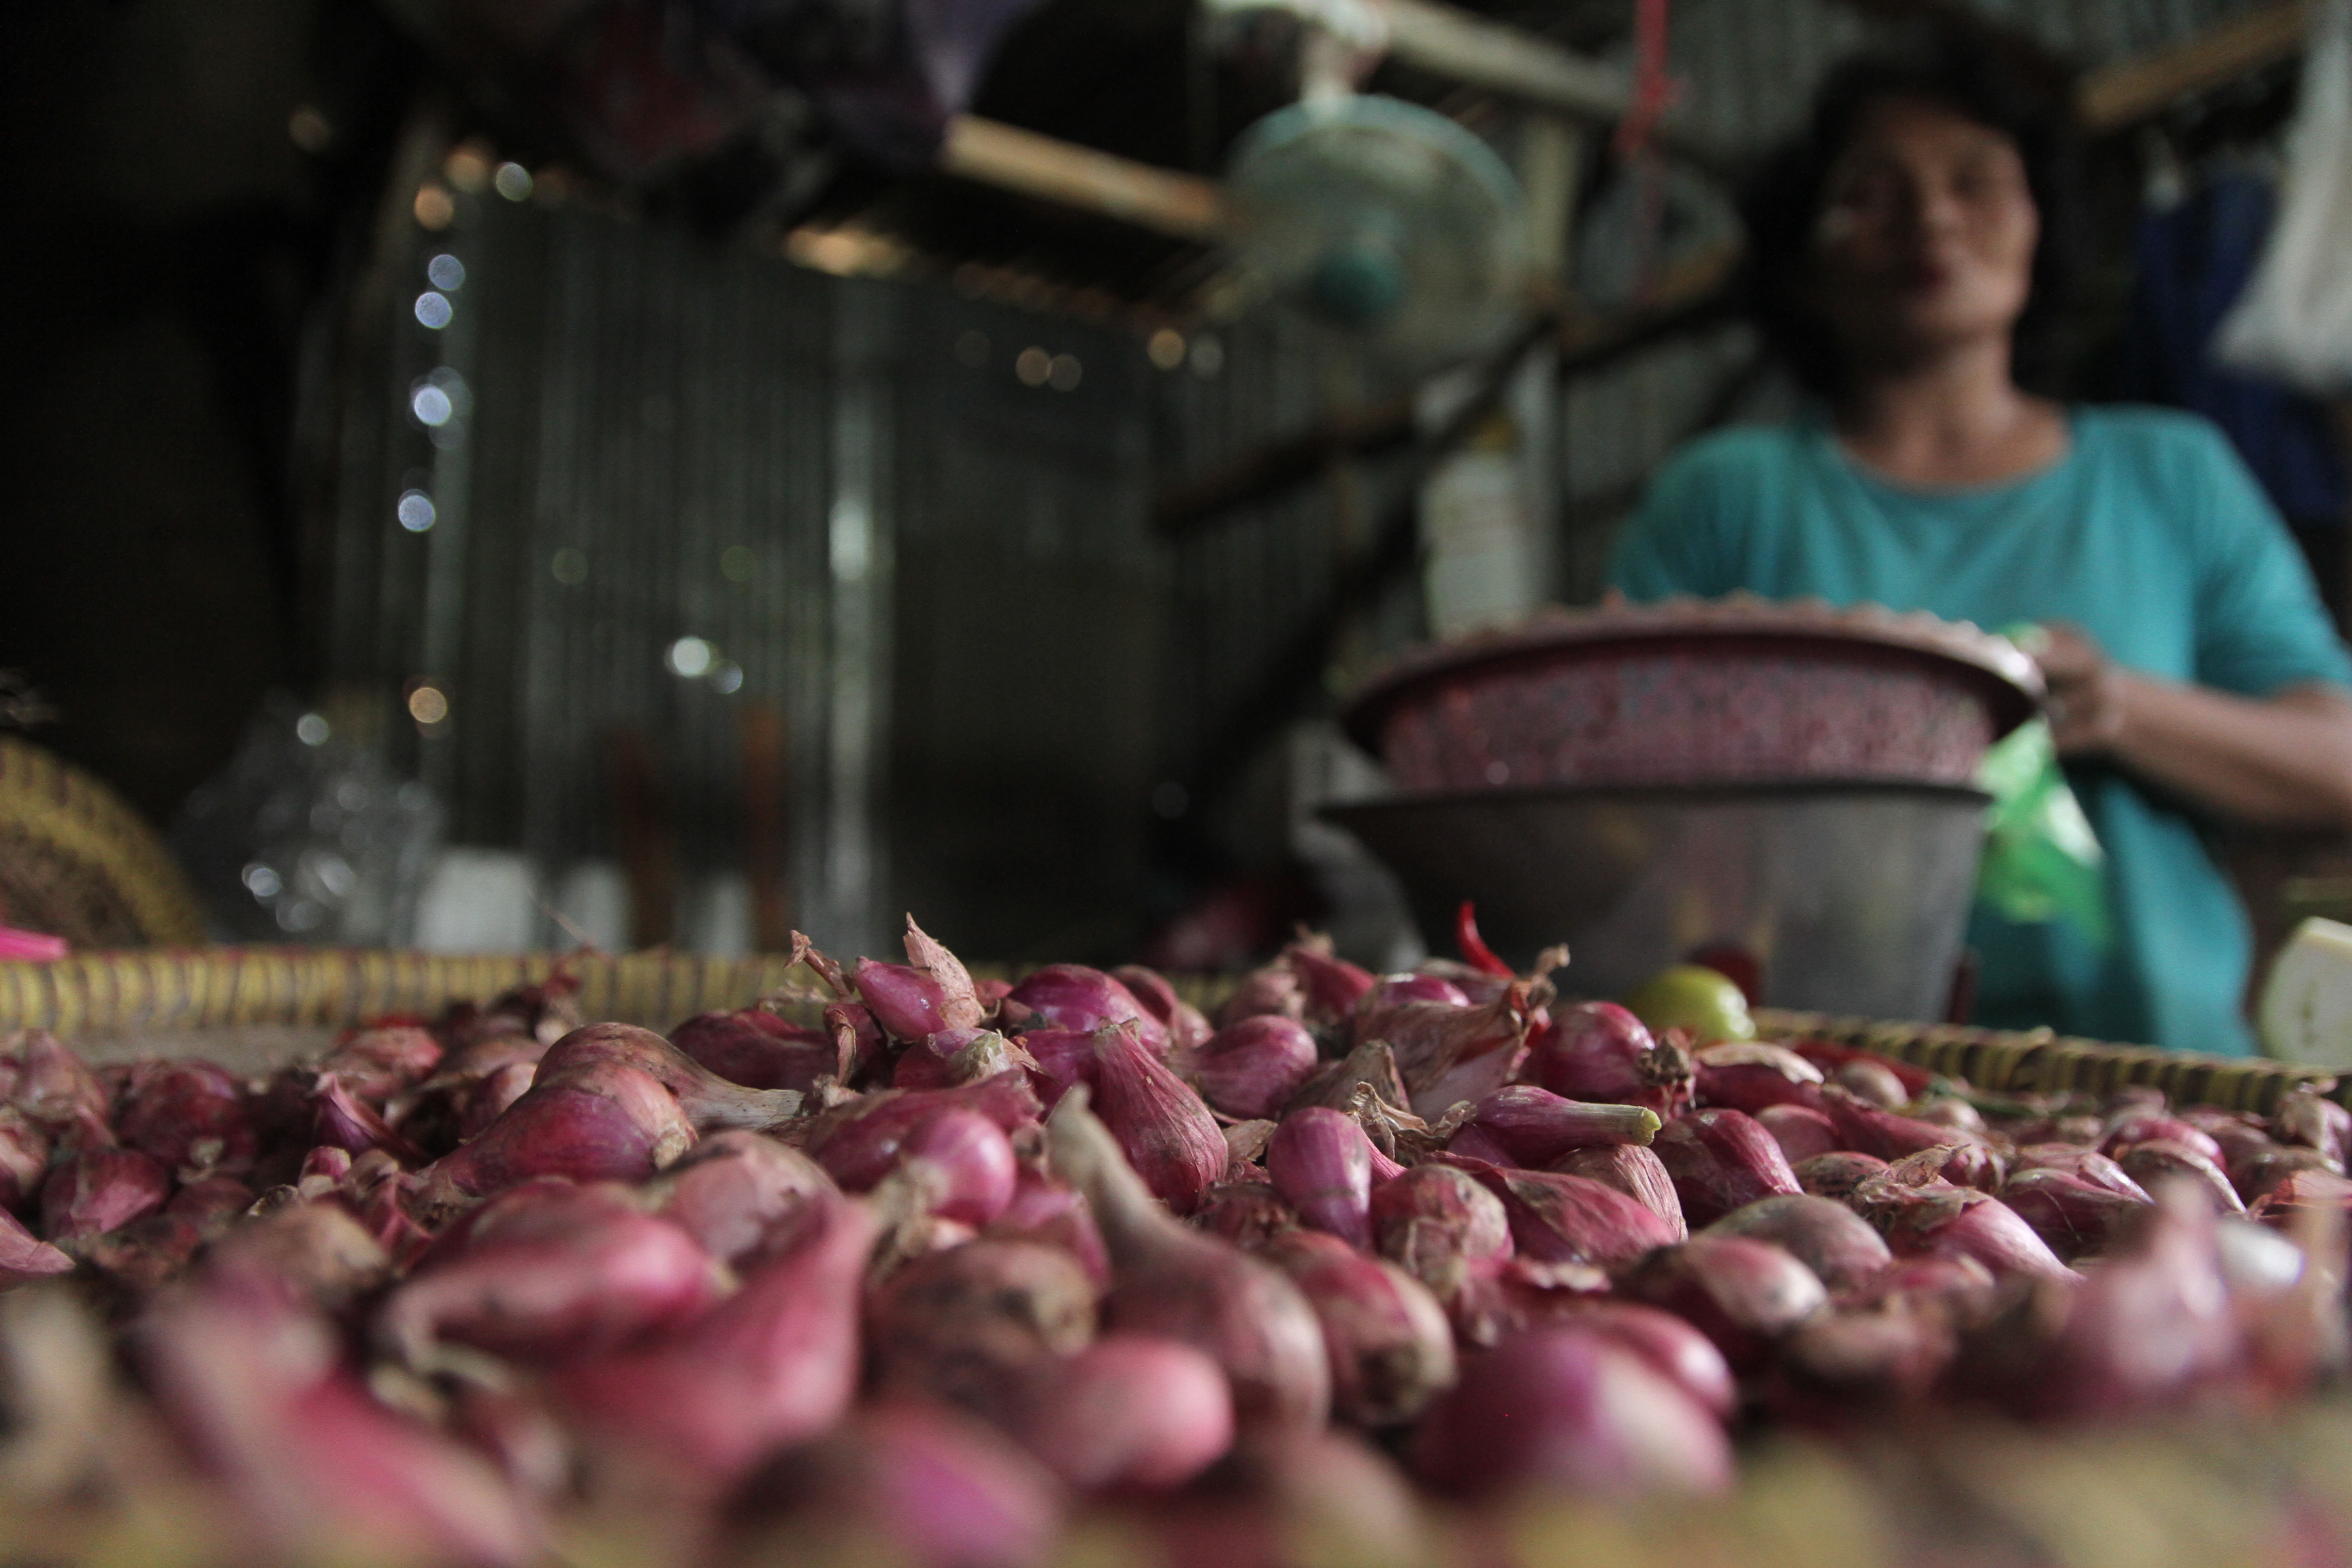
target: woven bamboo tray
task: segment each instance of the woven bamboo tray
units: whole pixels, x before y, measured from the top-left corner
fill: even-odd
[[[2268,1114],[2289,1089],[2303,1082],[2318,1085],[2341,1102],[2347,1093],[2327,1072],[2257,1058],[2217,1058],[2063,1037],[2046,1029],[2016,1032],[1832,1016],[1759,1008],[1755,1016],[1760,1037],[1769,1040],[1820,1038],[1874,1052],[1959,1079],[1987,1092],[2027,1093],[2079,1090],[2104,1094],[2127,1085],[2153,1085],[2179,1103],[2207,1104]]]
[[[555,952],[447,955],[394,951],[221,947],[81,952],[53,963],[0,963],[0,1030],[47,1027],[99,1059],[201,1049],[236,1068],[269,1067],[322,1045],[335,1031],[391,1015],[430,1016],[454,1001],[484,1001],[516,984],[543,980],[561,967],[578,980],[581,1014],[665,1029],[700,1011],[747,1005],[785,981],[791,963],[779,953],[727,959],[660,952],[619,955]],[[1755,1018],[1765,1039],[1822,1037],[1958,1077],[1989,1092],[2109,1091],[2127,1084],[2153,1084],[2178,1100],[2266,1112],[2296,1083],[2334,1083],[2327,1073],[2260,1059],[2209,1058],[2058,1036],[2048,1030],[2011,1032],[1759,1009]],[[1178,990],[1195,1004],[1213,1008],[1232,987],[1226,976],[1178,976]],[[1009,973],[1000,966],[974,965],[979,975]]]

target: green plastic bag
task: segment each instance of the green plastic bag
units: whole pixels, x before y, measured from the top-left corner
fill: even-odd
[[[2041,924],[2063,920],[2073,925],[2102,952],[2110,949],[2114,940],[2103,847],[2061,768],[2048,723],[2036,718],[1991,746],[1980,764],[1977,783],[1993,798],[1978,881],[1978,897],[2012,922]],[[2006,633],[2030,651],[2040,628],[2020,626]]]

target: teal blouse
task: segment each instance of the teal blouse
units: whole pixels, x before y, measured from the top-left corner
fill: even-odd
[[[2023,621],[2074,621],[2124,666],[2257,698],[2308,681],[2352,685],[2352,668],[2293,539],[2221,432],[2200,417],[2163,409],[2114,406],[2073,410],[2068,455],[2030,477],[1990,486],[1927,490],[1895,486],[1853,463],[1821,419],[1725,431],[1691,444],[1661,472],[1615,551],[1611,580],[1633,599],[1748,590],[1775,598],[1811,595],[1842,604],[1867,602],[1998,627]],[[1981,961],[1977,1021],[2235,1055],[2252,1048],[2240,1008],[2252,948],[2246,917],[2204,842],[2196,812],[2109,766],[2081,763],[2067,773],[2105,847],[2115,939],[2100,946],[2066,922],[2014,923],[1980,905],[1969,938]]]

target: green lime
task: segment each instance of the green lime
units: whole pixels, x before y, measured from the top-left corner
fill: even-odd
[[[1656,973],[1624,999],[1624,1004],[1654,1034],[1669,1027],[1684,1027],[1701,1044],[1754,1038],[1755,1031],[1744,995],[1735,982],[1717,970],[1696,964],[1680,964]]]

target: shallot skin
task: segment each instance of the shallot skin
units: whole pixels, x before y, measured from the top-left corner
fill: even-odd
[[[71,1257],[54,1246],[36,1237],[5,1209],[0,1209],[0,1292],[30,1281],[70,1272],[75,1265]]]
[[[53,1241],[83,1237],[114,1230],[163,1206],[173,1185],[170,1173],[158,1160],[135,1150],[89,1143],[52,1168],[41,1192],[42,1230]]]

